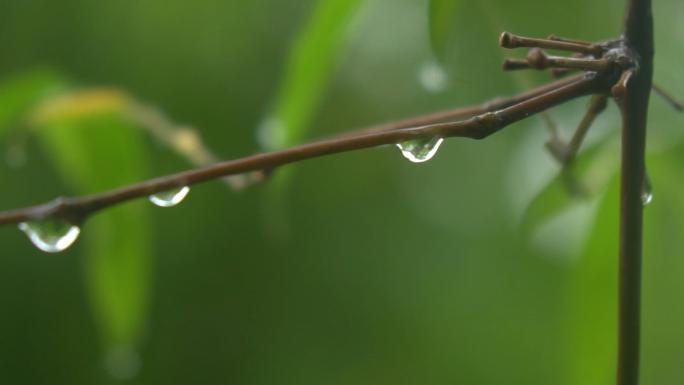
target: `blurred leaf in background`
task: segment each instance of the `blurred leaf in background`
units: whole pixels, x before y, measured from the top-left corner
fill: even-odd
[[[359,0],[318,0],[309,19],[299,32],[292,45],[286,65],[280,81],[280,87],[274,102],[273,110],[262,123],[258,133],[261,144],[266,149],[280,149],[298,144],[303,140],[309,137],[308,130],[313,117],[320,105],[330,80],[336,68],[348,35],[350,23],[363,1]]]
[[[337,68],[337,64],[344,51],[352,20],[363,3],[362,0],[317,0],[308,21],[304,24],[292,43],[284,69],[281,75],[279,90],[273,103],[272,111],[268,113],[257,129],[257,135],[262,148],[269,150],[281,149],[300,144],[311,137],[309,132],[311,123],[325,96],[329,84]],[[286,201],[289,170],[278,170],[268,192],[264,207],[268,219],[265,224],[271,234],[277,238],[287,237],[289,215],[284,207]]]
[[[52,71],[33,71],[14,76],[0,87],[0,128],[6,130],[12,127],[33,133],[40,137],[54,162],[53,166],[72,187],[75,193],[83,194],[95,192],[143,179],[147,174],[140,132],[125,121],[126,96],[115,90],[102,90],[90,92],[71,92],[65,80]],[[90,220],[85,238],[87,257],[84,270],[92,307],[99,324],[105,349],[104,363],[114,378],[127,378],[136,374],[139,369],[138,349],[145,327],[149,292],[150,240],[145,209],[137,204],[116,209]]]
[[[103,362],[114,378],[129,378],[137,374],[140,365],[139,350],[146,326],[149,303],[151,252],[148,212],[144,202],[135,202],[95,216],[85,224],[84,237],[86,258],[84,271],[94,313],[101,331],[106,352]],[[56,169],[77,195],[103,191],[147,178],[147,159],[140,129],[132,126],[125,115],[127,99],[119,90],[105,90],[68,93],[44,102],[35,109],[30,117],[35,132],[40,138]]]
[[[454,25],[456,11],[461,0],[429,0],[429,11],[430,39],[433,51],[440,60],[444,60],[450,43],[452,42],[451,35],[455,29]]]

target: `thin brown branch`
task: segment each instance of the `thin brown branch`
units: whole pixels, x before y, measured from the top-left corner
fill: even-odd
[[[552,49],[571,52],[576,52],[588,55],[601,56],[605,49],[600,45],[580,43],[557,38],[553,39],[546,39],[532,38],[520,36],[507,32],[503,32],[500,36],[500,45],[504,48],[510,48],[510,49],[522,47]]]
[[[539,48],[533,48],[528,52],[527,61],[531,67],[540,70],[544,70],[550,68],[573,69],[588,71],[608,71],[613,64],[611,60],[605,58],[597,59],[592,59],[568,57],[550,56],[545,53]]]
[[[604,111],[607,106],[607,102],[608,96],[603,94],[598,94],[593,96],[590,102],[586,113],[575,131],[571,140],[567,144],[554,137],[547,143],[547,147],[555,158],[564,166],[567,166],[573,162],[591,126],[600,113]]]
[[[547,39],[550,40],[563,42],[575,44],[577,45],[590,46],[595,45],[591,42],[575,39],[570,39],[553,35],[549,35]]]
[[[458,120],[506,108],[573,83],[583,78],[583,74],[572,77],[552,82],[532,89],[510,97],[499,97],[477,105],[458,108],[429,114],[403,120],[381,124],[358,131],[340,135],[338,138],[349,136],[357,135],[361,132],[374,132],[394,130],[421,126],[443,122]]]
[[[658,95],[662,98],[676,110],[679,111],[684,111],[684,102],[680,101],[670,93],[660,86],[656,84],[653,84],[653,89],[656,93]]]
[[[531,69],[532,67],[527,60],[506,58],[503,63],[502,68],[505,71],[511,71]]]
[[[259,170],[272,169],[288,164],[322,156],[412,140],[436,137],[464,137],[476,139],[482,139],[517,121],[572,99],[604,90],[605,79],[595,74],[588,74],[569,81],[556,82],[549,86],[506,100],[483,104],[480,108],[486,110],[490,107],[515,101],[512,105],[490,112],[485,112],[460,121],[432,124],[409,128],[398,128],[400,124],[389,124],[377,127],[372,131],[363,131],[357,134],[307,144],[280,151],[255,155],[241,159],[223,162],[206,167],[154,179],[107,192],[75,198],[59,198],[46,204],[0,213],[0,225],[12,224],[50,217],[59,217],[70,222],[78,224],[97,211],[131,200],[147,196],[179,187],[192,185],[231,175]],[[479,109],[474,107],[470,112]]]
[[[190,161],[195,167],[201,167],[221,161],[203,142],[197,130],[191,127],[174,123],[159,110],[150,106],[137,101],[131,98],[125,111],[129,119],[135,124],[146,130],[157,140],[180,154]],[[222,179],[233,190],[240,191],[267,178],[263,171],[253,175],[234,175]]]

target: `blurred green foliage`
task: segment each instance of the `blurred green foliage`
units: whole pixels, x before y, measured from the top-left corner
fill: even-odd
[[[141,200],[99,215],[84,225],[82,240],[62,255],[46,255],[35,250],[18,230],[0,230],[0,384],[150,383],[329,384],[610,384],[614,375],[616,290],[618,114],[613,106],[598,119],[575,171],[590,193],[581,200],[568,195],[558,167],[542,147],[548,136],[543,121],[535,116],[484,141],[448,140],[433,161],[416,166],[405,161],[395,148],[386,147],[303,162],[276,191],[265,184],[237,194],[218,182],[195,187],[181,206],[162,211]],[[176,122],[196,126],[213,151],[229,159],[258,151],[257,128],[275,117],[287,131],[282,146],[375,123],[471,103],[514,92],[547,79],[543,74],[503,74],[499,68],[503,56],[524,54],[500,49],[496,43],[502,29],[533,36],[553,34],[596,41],[619,33],[623,1],[413,1],[409,0],[343,1],[160,1],[33,0],[0,2],[0,154],[0,208],[9,209],[68,195],[94,192],[189,167],[187,161],[131,123],[122,106],[109,99],[90,99],[45,113],[80,87],[114,86],[157,106]],[[648,163],[656,200],[646,209],[643,383],[666,384],[683,382],[684,312],[677,294],[684,289],[682,253],[684,144],[683,119],[654,97],[650,119]],[[679,21],[684,5],[675,0],[656,1],[657,81],[683,96],[684,77],[679,69],[684,32]],[[581,99],[549,112],[568,138],[588,102]],[[276,236],[268,225],[275,216],[288,236]],[[444,85],[431,87],[436,70]]]
[[[433,51],[440,59],[444,57],[449,48],[450,39],[454,24],[453,22],[460,0],[429,0],[429,25],[431,42]]]

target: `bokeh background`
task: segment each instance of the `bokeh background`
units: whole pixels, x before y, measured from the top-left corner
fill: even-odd
[[[0,228],[0,384],[109,384],[609,384],[613,382],[616,335],[617,175],[620,119],[612,104],[595,126],[575,173],[588,192],[579,198],[567,192],[555,163],[542,147],[549,134],[544,120],[535,116],[483,141],[449,139],[432,161],[420,165],[407,162],[394,147],[385,147],[312,160],[278,171],[274,180],[237,193],[220,181],[194,187],[186,201],[174,209],[159,209],[142,200],[101,214],[86,223],[77,245],[56,256],[37,251],[16,228]],[[525,55],[497,48],[497,35],[504,30],[535,36],[553,34],[589,40],[609,39],[621,29],[623,1],[462,0],[430,17],[428,0],[316,0],[188,1],[2,0],[0,8],[0,209],[11,209],[66,195],[89,193],[192,167],[193,133],[219,158],[236,158],[266,149],[287,146],[377,123],[472,103],[522,90],[549,79],[545,74],[500,72],[503,57]],[[643,316],[643,384],[684,383],[684,254],[684,117],[653,97],[647,154],[655,201],[646,208]],[[677,0],[654,1],[657,30],[657,81],[683,98],[684,3]],[[548,113],[568,138],[588,101],[578,100]],[[136,105],[152,115],[152,124],[134,113]]]

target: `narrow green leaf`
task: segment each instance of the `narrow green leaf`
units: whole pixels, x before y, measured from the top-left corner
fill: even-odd
[[[263,123],[260,134],[262,145],[269,149],[277,149],[297,144],[307,136],[307,130],[335,68],[341,49],[344,45],[350,23],[362,0],[319,0],[308,22],[300,31],[291,50],[272,113]]]
[[[454,17],[459,5],[460,0],[429,0],[429,15],[430,39],[433,51],[436,57],[443,61],[446,55],[450,39],[449,38],[453,30]]]
[[[597,213],[597,220],[592,229],[585,250],[578,263],[571,272],[568,280],[567,295],[568,314],[566,318],[568,365],[568,383],[594,385],[607,384],[614,380],[614,367],[616,358],[617,294],[617,269],[619,214],[619,180],[615,176],[604,195]]]
[[[307,138],[309,127],[335,69],[341,50],[345,44],[351,20],[361,5],[361,0],[319,0],[310,18],[300,31],[291,49],[273,109],[263,122],[258,132],[260,144],[266,149],[275,150],[295,145]],[[287,231],[288,224],[287,213],[283,208],[291,167],[278,172],[270,183],[265,200],[267,227],[274,236],[282,237]]]
[[[531,201],[524,214],[522,221],[522,227],[525,232],[533,231],[548,221],[574,205],[585,202],[603,192],[607,184],[616,172],[618,168],[618,143],[614,140],[607,138],[584,151],[576,160],[574,165],[569,169],[561,172]]]
[[[13,76],[0,82],[0,134],[4,133],[13,125],[18,123],[33,106],[47,96],[65,88],[65,82],[57,74],[47,70],[35,70],[37,71],[26,72]]]
[[[684,268],[684,259],[681,258],[684,247],[684,239],[681,235],[684,224],[684,181],[681,177],[684,173],[684,144],[680,142],[667,151],[647,158],[648,171],[653,185],[654,197],[653,202],[645,208],[644,217],[643,274],[642,312],[643,316],[642,347],[642,382],[651,384],[668,383],[679,377],[681,371],[671,369],[682,367],[678,358],[684,354],[684,347],[681,342],[684,338],[684,330],[680,327],[684,321],[684,309],[681,305],[681,297],[672,293],[680,293],[684,291],[684,282],[681,278]]]
[[[127,377],[135,373],[137,362],[135,352],[144,331],[149,293],[150,246],[149,241],[148,211],[144,202],[136,202],[111,209],[90,219],[84,226],[83,233],[86,254],[85,269],[92,305],[108,351],[107,365],[113,376]],[[37,131],[56,167],[63,177],[78,194],[89,193],[127,184],[143,179],[146,175],[143,144],[140,131],[133,127],[124,116],[115,110],[108,112],[99,108],[95,109],[98,113],[88,114],[91,103],[83,115],[71,114],[44,115],[35,119],[40,125]],[[88,101],[80,99],[75,103],[83,103]],[[68,111],[63,104],[61,111]]]

